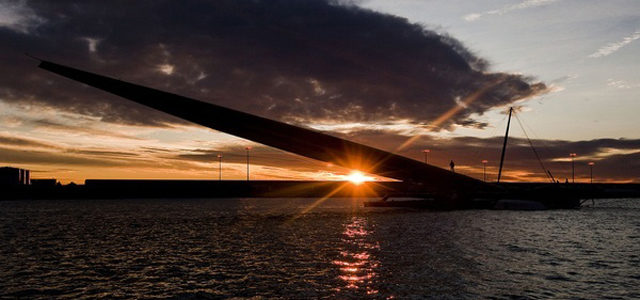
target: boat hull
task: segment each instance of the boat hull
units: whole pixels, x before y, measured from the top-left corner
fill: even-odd
[[[573,190],[562,187],[551,187],[553,188],[535,189],[520,189],[506,190],[502,193],[498,193],[471,195],[463,198],[457,197],[448,198],[444,197],[435,197],[432,195],[423,195],[417,194],[412,197],[388,195],[381,200],[364,202],[364,207],[405,207],[440,210],[483,209],[510,210],[536,210],[559,209],[575,209],[581,207],[581,197]]]

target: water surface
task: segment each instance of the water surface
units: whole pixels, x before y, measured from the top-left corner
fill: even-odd
[[[493,211],[485,210],[438,212],[404,209],[362,208],[362,200],[330,199],[320,203],[315,199],[157,199],[137,200],[0,201],[0,295],[4,298],[168,298],[282,297],[287,298],[441,298],[461,299],[526,297],[531,298],[640,298],[640,199],[599,200],[595,206],[574,210],[536,211]]]

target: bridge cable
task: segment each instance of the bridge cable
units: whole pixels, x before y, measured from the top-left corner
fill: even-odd
[[[540,138],[536,133],[534,129],[522,120],[523,125],[529,130],[529,132],[532,136],[532,138],[536,140],[538,148],[537,149],[543,157],[555,157],[556,155],[548,150],[551,148],[545,140]],[[555,183],[555,179],[551,172],[549,168],[547,171],[552,179]]]
[[[527,140],[537,159],[547,178],[553,183],[554,181],[553,179],[545,167],[537,151],[527,133],[517,113],[515,113],[516,120],[517,120]]]

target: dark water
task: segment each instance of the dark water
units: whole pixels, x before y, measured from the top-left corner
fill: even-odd
[[[319,204],[305,214],[299,213],[313,206],[315,199],[204,199],[200,200],[30,201],[0,202],[0,295],[4,298],[194,298],[256,297],[261,298],[487,298],[640,298],[640,200],[599,200],[594,208],[551,211],[471,211],[437,212],[397,209],[364,209],[360,200],[331,199]]]

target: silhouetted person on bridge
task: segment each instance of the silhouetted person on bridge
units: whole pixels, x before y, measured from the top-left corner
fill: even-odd
[[[455,164],[453,160],[451,160],[449,166],[450,164],[450,168],[451,172],[454,172],[455,173],[454,167],[455,169]]]

